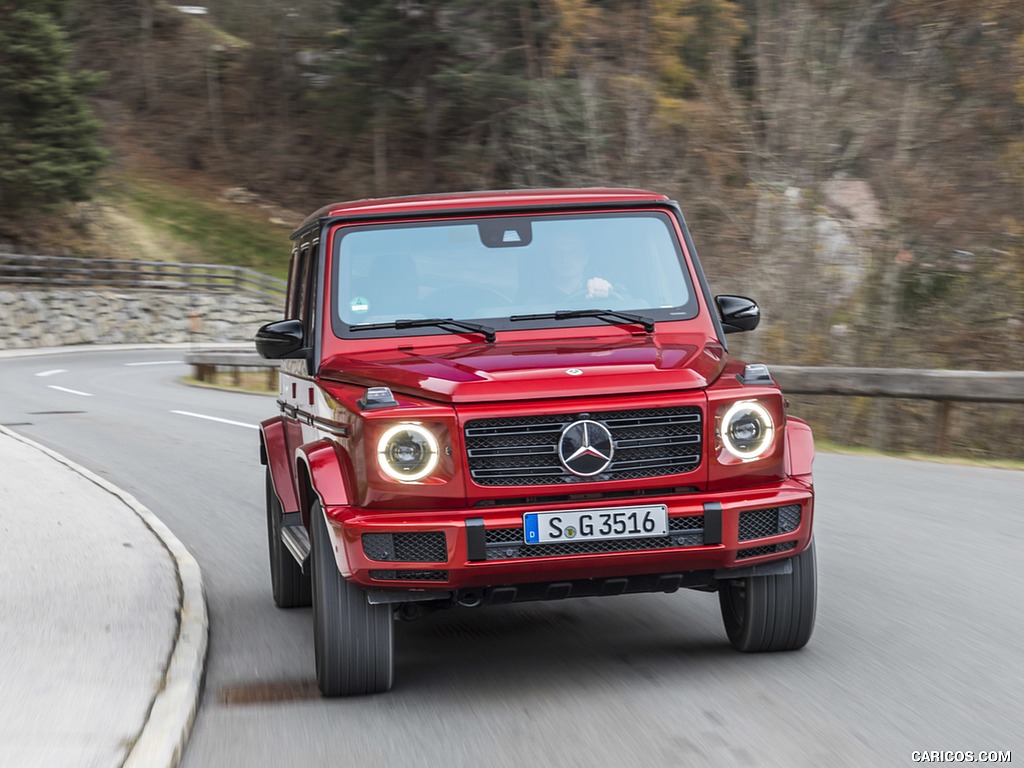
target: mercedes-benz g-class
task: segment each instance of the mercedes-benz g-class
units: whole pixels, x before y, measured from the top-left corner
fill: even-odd
[[[728,641],[743,652],[797,649],[809,641],[815,618],[816,576],[812,540],[812,435],[806,423],[787,415],[785,400],[766,366],[745,364],[728,356],[726,335],[756,327],[760,310],[750,298],[711,294],[679,205],[662,195],[640,190],[603,188],[469,193],[369,200],[328,205],[313,214],[295,231],[284,319],[261,328],[255,342],[263,357],[280,360],[279,412],[261,424],[273,597],[281,608],[312,604],[317,678],[325,696],[378,692],[392,687],[394,621],[444,607],[691,589],[717,593]]]

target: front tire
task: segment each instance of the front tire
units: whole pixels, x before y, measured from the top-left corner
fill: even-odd
[[[339,573],[321,505],[316,501],[311,509],[313,592],[313,613],[315,656],[318,685],[324,696],[333,697],[377,693],[389,690],[392,686],[394,664],[392,607],[386,604],[374,605],[368,603],[365,591],[343,579]]]
[[[733,647],[744,652],[760,652],[794,650],[801,648],[809,641],[814,628],[816,609],[816,560],[812,541],[804,552],[792,559],[792,573],[783,575],[754,577],[723,582],[719,590],[721,613],[729,640]]]
[[[283,510],[280,500],[274,489],[269,467],[266,472],[266,500],[269,554],[273,598],[276,605],[281,608],[305,607],[310,605],[312,600],[311,581],[309,574],[303,574],[301,566],[287,549],[281,538]]]

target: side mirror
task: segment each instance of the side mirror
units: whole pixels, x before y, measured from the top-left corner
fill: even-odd
[[[259,329],[255,337],[255,344],[258,352],[264,359],[291,359],[308,357],[301,320],[290,319],[275,322],[265,325]]]
[[[731,295],[719,295],[715,299],[722,322],[723,329],[726,334],[753,330],[758,326],[760,319],[760,311],[757,303],[746,297]]]

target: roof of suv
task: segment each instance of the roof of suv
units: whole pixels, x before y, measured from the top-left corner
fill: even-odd
[[[317,220],[342,216],[364,217],[464,210],[478,211],[484,209],[564,207],[646,202],[665,203],[670,199],[662,194],[640,189],[622,188],[580,188],[576,189],[527,189],[449,193],[369,199],[335,203],[325,206],[309,216],[298,229],[302,229]]]

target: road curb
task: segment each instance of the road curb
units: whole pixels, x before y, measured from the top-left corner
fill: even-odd
[[[161,542],[171,555],[179,582],[180,605],[178,615],[178,632],[162,679],[143,727],[137,736],[123,764],[124,768],[174,768],[178,763],[192,727],[200,698],[209,638],[209,623],[201,571],[196,560],[182,543],[158,517],[131,495],[85,468],[56,452],[1,425],[0,432],[47,455],[116,497],[133,511]]]

